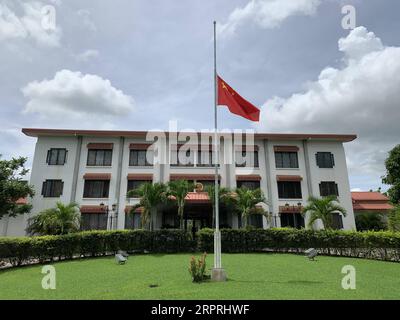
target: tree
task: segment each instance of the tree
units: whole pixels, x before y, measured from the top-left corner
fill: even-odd
[[[365,213],[358,214],[355,219],[357,230],[358,231],[367,231],[371,230],[378,231],[386,229],[386,225],[383,219],[383,218],[382,214],[374,212],[363,212]]]
[[[6,215],[13,217],[22,214],[30,212],[32,207],[28,204],[17,204],[17,199],[31,197],[34,195],[33,186],[27,184],[22,178],[30,171],[24,167],[27,160],[27,158],[20,157],[18,158],[13,158],[10,160],[0,160],[0,219]]]
[[[308,204],[303,208],[302,213],[304,217],[308,212],[310,215],[308,225],[312,229],[314,222],[320,219],[322,222],[325,229],[333,229],[333,215],[340,213],[344,216],[348,215],[347,214],[346,209],[339,205],[336,196],[328,196],[320,198],[310,196],[308,200]]]
[[[242,188],[237,188],[231,198],[241,217],[244,222],[244,227],[246,228],[248,224],[249,217],[253,214],[265,214],[265,211],[261,207],[257,207],[256,204],[262,203],[266,201],[264,196],[260,188],[254,190],[244,187],[240,187]]]
[[[55,208],[51,208],[43,211],[28,220],[28,225],[27,232],[32,235],[36,234],[41,235],[60,235],[79,231],[81,222],[79,208],[76,203],[71,203],[67,205],[57,201]]]
[[[185,202],[185,198],[191,188],[191,184],[186,180],[177,180],[173,181],[168,182],[168,194],[173,196],[175,197],[178,208],[178,215],[180,219],[180,228],[183,229],[184,227],[183,219]]]
[[[128,197],[136,196],[140,196],[140,202],[132,208],[130,213],[133,214],[136,208],[142,207],[143,209],[141,216],[142,227],[148,225],[150,230],[154,230],[154,219],[161,204],[165,203],[167,200],[167,186],[162,183],[144,183],[137,189],[132,190],[128,193]]]
[[[382,182],[386,184],[392,186],[388,189],[387,193],[392,203],[396,204],[400,203],[400,143],[390,151],[388,157],[385,162],[386,171],[386,175],[382,177]]]
[[[396,205],[389,213],[388,218],[388,229],[391,231],[397,232],[400,231],[400,205]]]
[[[212,207],[213,216],[212,217],[212,225],[214,229],[215,227],[215,185],[207,185],[205,189],[210,199],[210,200]],[[225,202],[227,198],[230,194],[230,190],[227,188],[223,187],[219,187],[218,189],[219,203],[220,204]]]

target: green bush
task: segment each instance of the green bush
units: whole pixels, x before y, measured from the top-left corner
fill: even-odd
[[[335,255],[370,258],[395,261],[400,261],[400,233],[384,231],[376,232],[371,231],[366,232],[328,230],[317,231],[301,229],[280,228],[278,229],[257,229],[253,230],[235,229],[221,229],[221,246],[222,252],[233,253],[256,252],[264,251],[287,252],[301,252],[311,247],[318,249],[320,253],[330,255]],[[198,232],[198,250],[209,252],[213,252],[213,230],[209,229],[203,229]]]
[[[7,261],[14,265],[19,265],[33,261],[37,261],[42,263],[47,261],[69,259],[75,257],[98,256],[117,252],[118,250],[122,250],[132,252],[142,252],[146,251],[159,253],[180,252],[189,252],[195,250],[195,243],[191,238],[190,233],[179,230],[161,230],[157,231],[137,230],[122,230],[118,231],[89,231],[57,236],[23,237],[19,238],[0,238],[0,261]]]
[[[35,262],[43,263],[48,261],[69,259],[79,257],[89,257],[115,253],[119,250],[134,252],[168,253],[179,252],[192,252],[196,250],[203,252],[213,252],[213,243],[214,237],[212,229],[203,229],[198,232],[196,242],[191,237],[191,233],[180,230],[167,229],[154,231],[142,230],[92,231],[55,236],[28,237],[14,238],[0,237],[0,261],[9,262],[13,265],[18,265]],[[327,230],[316,231],[301,229],[279,228],[281,229],[221,229],[222,251],[231,253],[260,252],[268,251],[277,252],[301,252],[311,247],[316,248],[321,254],[356,257],[396,261],[400,261],[400,233],[385,231],[376,232],[372,231],[364,232]]]

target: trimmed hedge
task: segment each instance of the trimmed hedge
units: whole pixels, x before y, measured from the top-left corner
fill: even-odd
[[[18,238],[0,238],[0,261],[10,262],[13,266],[29,263],[33,261],[37,261],[41,263],[48,261],[70,259],[77,257],[98,256],[116,252],[120,250],[131,252],[147,252],[160,253],[189,252],[195,250],[196,245],[189,233],[181,230],[160,230],[151,232],[146,230],[122,230],[118,231],[90,231],[57,236],[24,237]]]
[[[377,232],[365,232],[330,230],[325,230],[317,231],[301,229],[280,228],[278,229],[256,229],[250,230],[238,229],[221,229],[221,246],[222,252],[237,253],[265,251],[284,252],[303,252],[304,250],[312,247],[317,249],[321,254],[356,257],[395,261],[400,261],[400,233],[389,232],[385,231]],[[201,229],[198,234],[198,248],[200,251],[213,252],[213,229]]]
[[[0,262],[10,262],[13,266],[37,262],[43,263],[48,261],[70,259],[78,257],[98,256],[115,253],[119,250],[134,252],[170,253],[177,252],[192,252],[196,250],[204,252],[213,252],[213,229],[203,229],[198,232],[197,242],[193,240],[189,232],[168,229],[155,231],[139,230],[99,231],[91,231],[58,236],[27,237],[15,238],[0,238]],[[356,257],[400,262],[400,233],[386,232],[324,231],[301,230],[283,228],[279,229],[253,229],[249,230],[239,229],[221,229],[222,251],[231,253],[262,252],[268,251],[277,252],[295,252],[299,253],[311,247],[316,248],[321,254],[330,255]]]

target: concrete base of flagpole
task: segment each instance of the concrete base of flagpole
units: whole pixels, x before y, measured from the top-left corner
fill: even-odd
[[[225,281],[227,280],[226,273],[224,269],[222,268],[213,268],[212,271],[211,276],[211,280],[214,281],[219,281],[217,282]]]

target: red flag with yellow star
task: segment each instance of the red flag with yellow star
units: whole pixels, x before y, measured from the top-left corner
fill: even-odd
[[[252,121],[259,121],[260,110],[242,97],[225,82],[221,77],[217,76],[218,98],[218,105],[225,105],[229,108],[230,112],[243,117]]]

